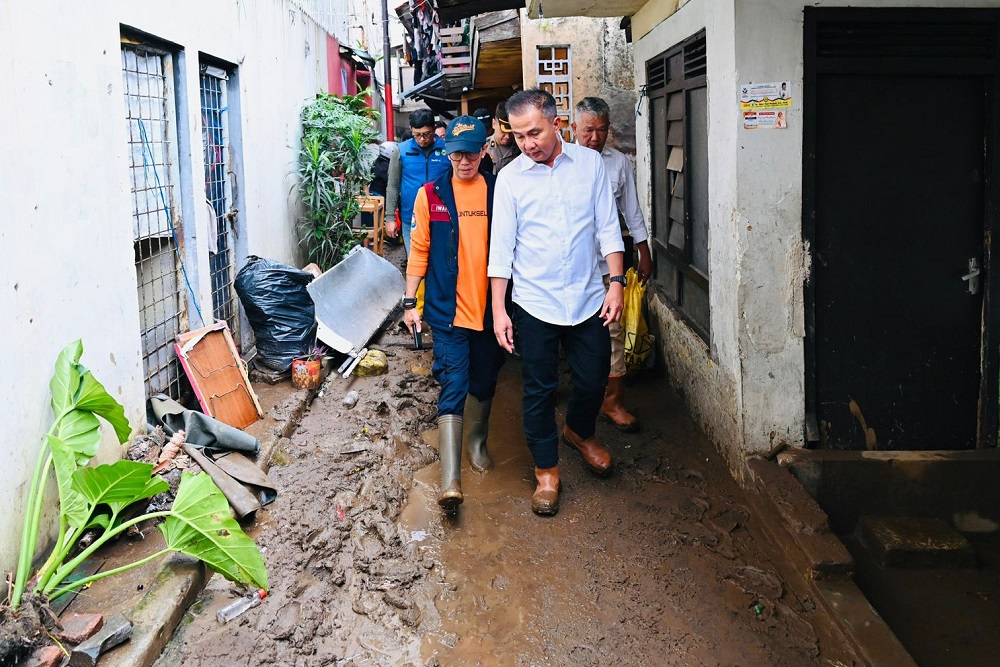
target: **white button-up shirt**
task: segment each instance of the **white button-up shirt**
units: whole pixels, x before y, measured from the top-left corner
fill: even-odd
[[[638,200],[635,178],[631,162],[624,154],[606,145],[601,155],[610,180],[613,196],[619,211],[624,219],[625,223],[633,242],[637,244],[648,240],[648,233]],[[605,260],[600,255],[599,260],[602,275],[608,275],[609,269]]]
[[[562,151],[551,168],[522,154],[499,173],[494,196],[488,276],[513,280],[513,301],[534,317],[554,325],[576,325],[600,311],[606,294],[594,249],[596,245],[604,257],[624,249],[610,183],[600,154],[582,146],[562,142]]]

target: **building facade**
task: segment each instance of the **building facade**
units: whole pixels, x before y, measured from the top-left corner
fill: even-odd
[[[145,399],[154,392],[175,393],[181,376],[170,347],[177,333],[225,319],[246,348],[251,334],[242,317],[231,282],[250,254],[296,265],[303,261],[294,225],[299,212],[294,189],[302,104],[328,88],[327,33],[301,6],[288,1],[199,3],[182,0],[169,6],[140,3],[73,4],[11,3],[0,21],[0,80],[6,93],[0,116],[7,138],[0,162],[0,280],[10,309],[0,339],[6,352],[0,364],[0,407],[8,417],[1,441],[0,500],[8,510],[0,519],[0,570],[14,568],[25,496],[42,440],[52,420],[48,383],[58,351],[71,340],[82,339],[85,349],[82,361],[124,407],[134,433],[145,431]],[[109,432],[94,463],[117,461],[123,452]],[[46,525],[56,523],[54,484],[46,495]],[[46,30],[44,47],[37,39],[40,25]]]
[[[601,97],[607,101],[611,110],[612,142],[617,149],[632,156],[635,152],[636,102],[638,98],[634,83],[632,51],[619,24],[619,19],[581,16],[554,18],[531,18],[527,12],[522,12],[522,63],[524,88],[543,87],[555,97],[559,114],[563,121],[563,135],[566,140],[573,140],[571,126],[575,120],[574,107],[582,99],[589,96]]]
[[[785,446],[868,450],[991,449],[997,442],[997,351],[990,227],[997,206],[996,175],[997,4],[987,1],[836,2],[708,0],[626,2],[607,8],[628,16],[640,103],[636,121],[638,182],[649,217],[656,267],[650,306],[670,378],[738,476],[744,475],[744,456]],[[602,13],[590,4],[545,0],[544,17]],[[929,99],[950,100],[940,121],[927,116]],[[539,15],[538,3],[529,3],[529,14]]]

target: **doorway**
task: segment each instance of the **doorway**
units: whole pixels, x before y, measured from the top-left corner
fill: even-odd
[[[997,12],[966,10],[807,10],[805,39],[804,234],[812,249],[813,273],[807,292],[807,414],[815,444],[825,448],[896,450],[969,449],[997,445],[997,356],[991,295],[997,295],[990,265],[990,232],[997,205],[996,167],[997,31]]]

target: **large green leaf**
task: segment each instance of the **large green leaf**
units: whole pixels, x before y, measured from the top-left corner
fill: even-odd
[[[62,442],[66,446],[68,455],[72,458],[72,466],[81,467],[87,464],[98,452],[101,440],[99,428],[99,421],[95,415],[88,411],[78,410],[73,410],[66,413],[55,429],[55,434]]]
[[[78,339],[64,347],[57,358],[53,376],[50,381],[51,403],[53,411],[57,417],[66,409],[72,405],[80,384],[80,373],[78,369],[78,364],[83,352],[82,341]]]
[[[76,409],[90,411],[103,418],[111,424],[115,431],[120,443],[124,443],[129,437],[131,430],[123,408],[114,398],[109,395],[101,383],[94,378],[91,372],[80,367],[82,374],[76,405]]]
[[[68,524],[78,529],[82,529],[90,516],[90,507],[84,497],[74,489],[72,483],[73,475],[78,469],[74,452],[61,438],[51,434],[46,437],[51,451],[59,490],[60,506],[60,511],[66,519]]]
[[[104,513],[100,513],[91,517],[84,529],[87,530],[94,528],[99,528],[105,531],[109,530],[111,527],[111,518],[110,514]]]
[[[208,474],[193,476],[184,471],[171,514],[159,527],[165,537],[168,547],[204,561],[209,568],[230,580],[251,585],[258,588],[268,589],[268,577],[263,559],[253,540],[243,532],[239,525],[231,516],[228,501]]]
[[[77,470],[73,475],[73,489],[82,495],[89,503],[91,509],[101,504],[107,504],[115,515],[132,503],[149,498],[168,489],[170,484],[159,478],[151,478],[153,466],[151,464],[122,460],[113,464]]]
[[[53,408],[59,420],[48,440],[53,459],[60,495],[60,508],[69,525],[82,530],[94,507],[73,487],[73,475],[97,454],[101,443],[99,415],[105,418],[112,425],[120,442],[124,442],[131,430],[121,405],[114,400],[88,370],[78,363],[83,351],[82,343],[77,341],[65,347],[57,361],[55,374],[50,384]]]

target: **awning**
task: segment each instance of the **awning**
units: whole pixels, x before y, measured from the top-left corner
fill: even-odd
[[[375,58],[366,51],[361,49],[357,49],[349,46],[340,45],[340,52],[342,56],[346,56],[357,64],[365,69],[372,71],[374,70]]]
[[[409,89],[400,93],[400,98],[416,97],[421,95],[421,93],[428,92],[435,89],[442,83],[445,76],[445,72],[440,72],[420,82]]]
[[[453,22],[479,14],[509,9],[519,9],[526,6],[525,0],[437,0],[437,12],[441,25]]]

